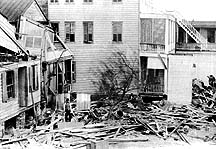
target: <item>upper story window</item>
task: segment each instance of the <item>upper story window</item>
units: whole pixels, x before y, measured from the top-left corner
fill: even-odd
[[[113,0],[113,2],[122,2],[122,0]]]
[[[53,22],[52,21],[51,26],[53,29],[55,33],[56,34],[59,35],[59,23],[57,22]],[[58,40],[55,34],[54,39],[54,42],[57,42]]]
[[[66,3],[73,3],[75,1],[73,0],[65,0]]]
[[[122,42],[122,22],[112,22],[113,37],[113,40],[111,41],[116,42]]]
[[[165,45],[165,26],[166,22],[165,19],[155,18],[143,18],[145,19],[141,19],[141,43],[149,43]],[[173,41],[173,39],[172,40],[170,35],[170,41]],[[172,37],[173,38],[174,38],[174,36]]]
[[[14,71],[7,71],[6,74],[6,81],[7,93],[7,97],[10,98],[15,98],[15,80]]]
[[[65,22],[65,41],[68,42],[75,42],[75,22]]]
[[[94,1],[92,0],[84,0],[85,3],[92,3]]]
[[[84,32],[83,30],[84,34],[84,43],[90,43],[88,44],[93,43],[93,22],[83,22],[83,26]]]
[[[58,3],[60,1],[58,0],[50,0],[50,3]]]

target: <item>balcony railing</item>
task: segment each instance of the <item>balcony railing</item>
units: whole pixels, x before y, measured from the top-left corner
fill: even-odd
[[[165,50],[165,45],[161,44],[147,43],[140,43],[141,48],[141,52],[164,52]]]
[[[164,85],[158,84],[144,84],[141,89],[142,92],[152,92],[163,93],[164,91]]]
[[[206,48],[202,48],[202,45],[197,43],[176,43],[176,49],[179,50],[183,50],[194,51],[201,50],[206,51],[204,50],[211,51],[216,51],[216,43],[207,43],[205,47]]]

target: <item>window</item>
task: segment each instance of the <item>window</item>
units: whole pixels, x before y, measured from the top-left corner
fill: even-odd
[[[74,0],[65,0],[66,3],[70,3],[74,2]]]
[[[56,34],[59,35],[59,23],[57,22],[53,22],[52,24],[51,22],[51,27],[52,27],[55,33]],[[57,42],[58,40],[55,34],[54,39],[54,42]]]
[[[122,2],[122,0],[113,0],[113,2]]]
[[[93,0],[84,0],[84,2],[93,2]]]
[[[26,38],[26,42],[25,46],[29,48],[41,48],[42,40],[42,38],[40,37],[27,36]]]
[[[65,41],[68,42],[75,42],[75,22],[65,22],[65,33],[66,33],[65,37]]]
[[[84,43],[93,43],[93,22],[83,22],[84,34]]]
[[[6,72],[6,81],[7,93],[7,97],[10,98],[15,98],[15,86],[14,75],[14,71],[10,71]]]
[[[67,83],[71,84],[72,80],[71,82],[72,78],[71,80],[72,75],[72,71],[71,67],[72,65],[71,64],[71,60],[66,60],[65,63],[65,77],[66,83]]]
[[[72,81],[75,82],[76,82],[76,62],[74,61],[72,61]]]
[[[207,30],[207,41],[210,43],[215,43],[215,30]]]
[[[114,22],[112,23],[113,33],[113,42],[122,42],[122,22]]]
[[[51,3],[58,3],[58,0],[50,0]]]

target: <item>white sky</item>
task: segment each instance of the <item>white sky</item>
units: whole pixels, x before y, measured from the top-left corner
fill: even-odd
[[[155,8],[161,9],[164,10],[176,10],[181,13],[184,18],[190,21],[192,20],[201,21],[216,21],[216,0],[152,0]]]

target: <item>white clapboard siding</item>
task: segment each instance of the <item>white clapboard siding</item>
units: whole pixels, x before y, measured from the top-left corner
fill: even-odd
[[[65,4],[64,0],[60,0],[59,4],[49,4],[49,12],[48,12],[50,21],[59,22],[59,28],[60,36],[64,41],[65,37],[65,28],[64,21],[75,21],[75,43],[66,43],[69,47],[74,53],[76,64],[76,82],[73,86],[73,91],[84,93],[91,93],[95,90],[91,83],[92,79],[96,79],[92,72],[92,69],[95,70],[103,60],[111,54],[113,50],[120,50],[125,51],[129,56],[134,51],[138,53],[139,35],[139,4],[138,0],[125,0],[121,3],[113,3],[112,0],[93,0],[93,4],[84,4],[82,0],[80,1],[76,1],[72,4],[69,5]],[[122,36],[123,43],[119,44],[112,43],[112,21],[121,21],[123,24],[123,38]],[[83,21],[93,21],[93,36],[94,44],[83,44]]]

